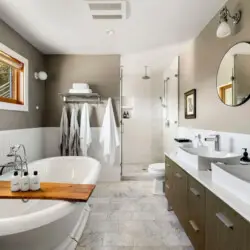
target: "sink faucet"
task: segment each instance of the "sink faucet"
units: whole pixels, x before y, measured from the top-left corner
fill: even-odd
[[[2,167],[0,171],[0,175],[2,175],[4,168],[11,167],[15,169],[16,170],[21,172],[21,176],[23,175],[24,169],[24,165],[26,169],[27,172],[28,170],[28,166],[26,152],[25,146],[22,144],[17,144],[17,145],[10,147],[10,151],[7,157],[14,157],[14,161],[12,162],[10,162],[1,166],[0,167]],[[23,151],[23,157],[19,154],[18,153],[21,148]]]
[[[204,139],[206,141],[214,141],[215,149],[214,147],[215,151],[219,151],[220,147],[219,140],[220,140],[220,136],[217,134],[215,135],[209,135],[211,136]]]

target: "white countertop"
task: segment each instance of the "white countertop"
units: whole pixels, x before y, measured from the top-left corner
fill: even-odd
[[[176,163],[184,170],[205,187],[227,204],[239,214],[248,221],[250,222],[250,205],[238,198],[233,194],[216,184],[212,181],[212,175],[211,171],[204,171],[198,170],[193,167],[189,164],[184,162],[178,157],[176,153],[166,153],[164,154]]]

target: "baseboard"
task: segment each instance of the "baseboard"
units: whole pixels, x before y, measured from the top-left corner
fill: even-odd
[[[152,177],[148,176],[122,176],[121,179],[121,181],[152,181]]]

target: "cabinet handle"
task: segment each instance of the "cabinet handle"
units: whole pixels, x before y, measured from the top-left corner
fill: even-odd
[[[233,229],[234,224],[233,226],[233,224],[223,213],[219,212],[220,213],[216,213],[216,217],[228,228]]]
[[[195,232],[199,232],[199,228],[193,220],[189,220],[189,223]]]
[[[175,176],[180,179],[182,178],[182,175],[179,173],[175,173]]]
[[[196,197],[200,197],[200,193],[195,189],[196,188],[190,187],[191,194],[192,192]]]
[[[170,168],[171,166],[168,164],[165,165]]]
[[[164,185],[167,187],[165,188],[170,189],[169,185],[167,184]]]

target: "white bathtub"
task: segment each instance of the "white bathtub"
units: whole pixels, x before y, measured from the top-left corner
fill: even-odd
[[[89,214],[89,206],[85,203],[74,203],[63,201],[28,200],[26,203],[21,200],[9,200],[5,199],[0,201],[0,249],[3,250],[67,250],[75,249],[77,243],[82,233]],[[42,182],[86,183],[87,184],[95,184],[99,176],[101,166],[99,162],[94,159],[86,157],[57,157],[40,160],[29,164],[29,173],[38,170]],[[0,180],[9,180],[12,173],[8,173],[0,177]]]

